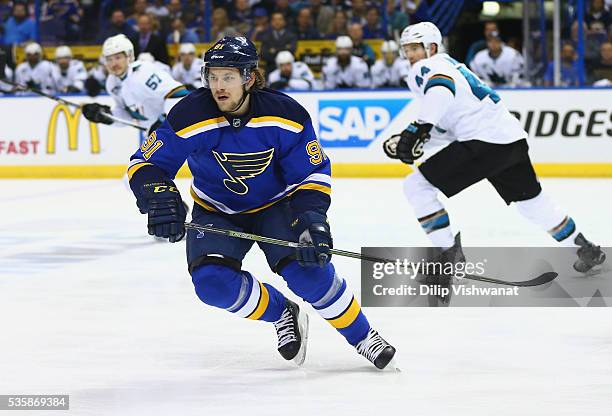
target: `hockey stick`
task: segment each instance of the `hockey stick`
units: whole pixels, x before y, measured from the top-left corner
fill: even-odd
[[[185,223],[185,228],[199,231],[223,235],[231,237],[295,248],[305,246],[304,244],[247,233],[213,227],[211,226],[192,223]],[[524,281],[514,282],[478,275],[466,274],[463,278],[470,280],[509,286],[528,287],[542,285],[552,281],[559,275],[554,272],[546,272],[532,279]],[[394,263],[397,261],[388,259],[363,255],[359,253],[336,249],[329,249],[330,254],[359,259],[363,261],[378,263]]]
[[[0,76],[0,80],[8,84],[23,90],[26,90],[53,100],[62,104],[70,106],[77,108],[81,108],[81,104],[61,98],[61,97],[46,93],[39,89],[32,87],[22,85],[9,80],[4,78],[4,72]],[[114,121],[137,129],[143,131],[147,131],[147,128],[144,127],[130,121],[119,118],[107,113],[101,113],[106,117]]]

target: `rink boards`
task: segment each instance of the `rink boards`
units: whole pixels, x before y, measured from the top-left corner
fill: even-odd
[[[142,141],[141,134],[134,128],[91,124],[73,109],[46,98],[32,97],[1,97],[0,112],[3,116],[3,130],[0,136],[0,178],[109,178],[123,176],[128,158]],[[525,89],[499,91],[504,103],[519,119],[529,134],[530,154],[540,176],[557,177],[612,177],[612,89]],[[372,91],[314,92],[289,93],[308,110],[320,140],[333,164],[333,175],[337,177],[399,177],[409,172],[409,168],[385,157],[381,147],[383,140],[405,128],[418,115],[418,102],[411,93],[405,90]],[[91,97],[70,96],[71,100],[77,102],[93,102]],[[96,102],[112,105],[112,98],[105,96],[96,98]],[[179,176],[189,175],[188,169],[182,169]]]

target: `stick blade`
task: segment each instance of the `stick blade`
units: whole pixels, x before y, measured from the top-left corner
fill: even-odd
[[[555,272],[547,272],[540,275],[533,279],[527,281],[519,282],[512,282],[516,286],[525,287],[529,287],[543,285],[550,282],[555,279],[559,275]]]

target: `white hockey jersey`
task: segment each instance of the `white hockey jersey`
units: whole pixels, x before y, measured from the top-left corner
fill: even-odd
[[[0,80],[0,95],[7,93],[11,93],[13,91],[14,87],[11,85],[7,83],[2,82],[2,80]],[[13,71],[9,66],[5,66],[4,76],[6,80],[13,81]]]
[[[87,72],[83,62],[75,59],[72,59],[66,71],[64,73],[57,64],[53,64],[52,73],[53,87],[56,92],[60,93],[71,92],[67,90],[71,87],[82,92],[84,89],[84,83],[87,78]]]
[[[369,69],[367,64],[362,58],[352,55],[349,64],[343,68],[338,64],[338,60],[336,56],[331,57],[322,68],[323,82],[325,89],[347,88],[371,88],[371,81]]]
[[[201,68],[205,62],[199,58],[194,58],[194,59],[189,69],[185,68],[185,67],[181,62],[177,62],[172,68],[172,75],[174,79],[183,84],[187,86],[190,86],[196,89],[202,87],[201,78]]]
[[[397,87],[402,86],[401,81],[403,80],[406,85],[411,63],[406,59],[398,57],[389,66],[384,59],[380,59],[375,62],[371,69],[372,85],[375,88],[390,87]]]
[[[163,115],[168,113],[172,106],[178,101],[174,95],[177,91],[185,89],[183,85],[175,80],[166,72],[159,69],[153,63],[136,61],[129,65],[127,72],[123,79],[111,74],[106,79],[106,90],[113,98],[116,104],[112,109],[113,116],[129,120],[133,119],[139,121],[140,125],[148,128]],[[119,127],[119,123],[114,123]]]
[[[292,63],[292,70],[290,78],[288,80],[287,89],[304,90],[310,90],[315,89],[316,83],[314,76],[308,65],[303,62],[298,61]],[[268,84],[271,85],[282,80],[282,78],[280,69],[278,68],[269,74]]]
[[[33,67],[31,67],[27,61],[20,64],[16,67],[15,74],[15,82],[22,85],[28,85],[29,82],[35,87],[47,93],[52,94],[54,93],[52,76],[53,64],[46,60],[42,60]]]
[[[526,138],[527,134],[518,120],[508,111],[500,97],[492,88],[485,84],[463,64],[458,62],[446,54],[436,54],[430,58],[421,60],[411,67],[408,80],[409,88],[420,98],[419,121],[433,124],[445,139],[449,141],[457,140],[461,141],[476,140],[500,144],[505,144]]]
[[[522,80],[524,64],[524,60],[521,54],[513,48],[503,45],[501,53],[497,58],[492,58],[487,48],[477,53],[470,64],[471,70],[490,86],[518,86],[522,84]]]

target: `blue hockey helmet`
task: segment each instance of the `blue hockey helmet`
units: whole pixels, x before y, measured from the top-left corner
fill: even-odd
[[[252,71],[258,67],[259,58],[256,47],[248,38],[241,36],[225,36],[214,44],[211,48],[206,51],[204,55],[204,63],[201,69],[201,78],[203,86],[208,88],[208,75],[209,69],[213,67],[236,68],[240,70],[243,83],[246,83],[252,79]]]

